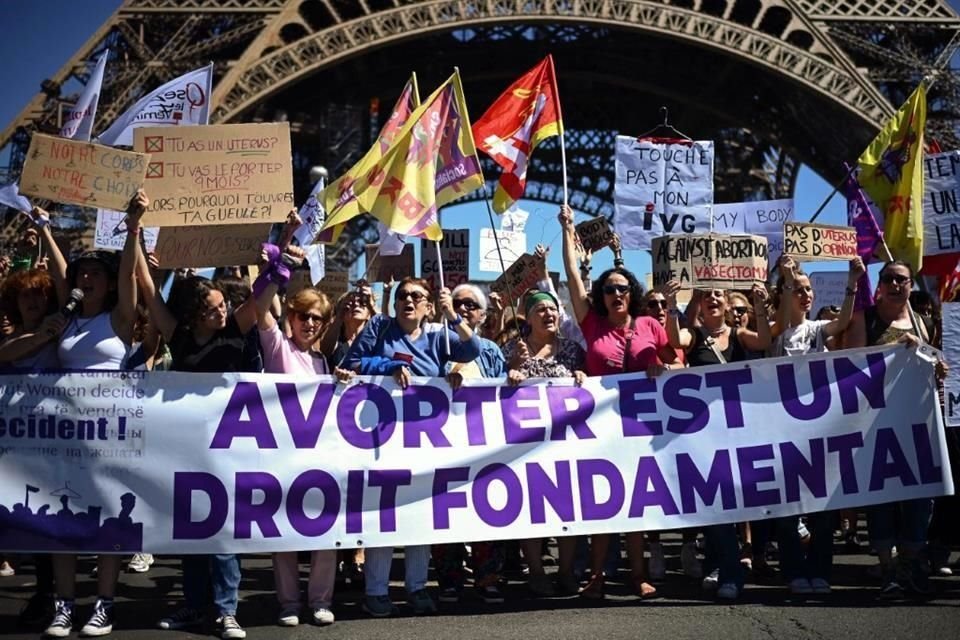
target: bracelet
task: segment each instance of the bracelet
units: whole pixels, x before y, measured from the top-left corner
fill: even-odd
[[[682,315],[681,311],[677,308],[671,308],[673,309],[668,309],[668,314],[672,317],[678,318]]]
[[[50,221],[49,218],[36,217],[32,219],[34,223],[37,228],[42,228],[49,225]]]
[[[463,322],[463,318],[459,315],[460,314],[456,315],[454,319],[446,319],[449,324],[449,325],[454,327],[458,326]]]
[[[139,226],[138,226],[130,228],[128,226],[127,233],[133,235],[135,235],[133,236],[139,235],[141,227]]]
[[[847,287],[845,291],[847,297],[856,295],[857,289],[848,287]]]

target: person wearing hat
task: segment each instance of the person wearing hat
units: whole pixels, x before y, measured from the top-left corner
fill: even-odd
[[[83,293],[78,312],[66,322],[59,339],[57,353],[61,367],[70,370],[123,370],[125,360],[133,340],[136,312],[137,292],[134,270],[140,255],[140,220],[150,202],[145,193],[140,189],[131,200],[127,212],[127,239],[119,260],[114,252],[98,251],[85,251],[68,266],[52,237],[49,227],[49,213],[39,208],[33,208],[32,217],[49,249],[53,276],[60,304],[66,305],[76,289]],[[67,637],[72,630],[77,556],[73,554],[53,554],[53,565],[56,596],[54,617],[44,634],[53,637]],[[121,555],[100,555],[97,559],[98,598],[91,617],[80,633],[86,636],[102,636],[111,633],[114,619],[113,600],[121,562]]]

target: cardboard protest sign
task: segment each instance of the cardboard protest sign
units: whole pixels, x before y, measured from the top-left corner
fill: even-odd
[[[613,238],[613,231],[610,227],[607,219],[602,217],[593,218],[576,225],[576,232],[584,249],[590,251],[596,251],[608,247]]]
[[[784,253],[800,260],[824,261],[837,260],[848,261],[858,256],[857,247],[856,230],[852,227],[848,227],[807,223],[787,222],[784,226]]]
[[[827,272],[815,272],[808,275],[815,297],[813,308],[811,312],[811,319],[822,307],[833,305],[840,307],[844,301],[848,284],[848,273],[844,271],[831,271]]]
[[[504,265],[510,265],[526,252],[526,233],[521,231],[495,230],[488,228],[481,228],[479,239],[479,270],[484,271],[494,271],[500,273],[504,272],[500,260],[501,253]],[[498,254],[497,241],[499,240],[500,249]]]
[[[157,258],[163,268],[196,268],[254,264],[259,260],[261,244],[267,241],[270,231],[271,224],[257,225],[222,225],[183,227],[162,227],[158,234],[156,250]]]
[[[923,203],[924,255],[937,255],[947,253],[960,252],[960,150],[936,154],[927,154],[924,159],[924,188]]]
[[[755,284],[763,284],[768,276],[767,241],[761,236],[745,235],[700,234],[668,236],[655,239],[653,243],[653,285],[658,286],[672,279],[678,280],[682,288],[748,288]]]
[[[947,425],[953,427],[960,426],[960,303],[943,303],[942,308],[942,347],[944,356],[949,367],[948,373],[944,383],[944,402],[945,406],[944,419]]]
[[[490,290],[514,301],[518,300],[526,290],[535,286],[539,277],[539,262],[536,257],[528,253],[524,253],[495,281],[490,285]]]
[[[400,255],[384,255],[378,252],[378,245],[366,245],[366,256],[367,272],[366,279],[371,282],[387,282],[391,280],[398,281],[405,277],[414,275],[414,245],[407,244]]]
[[[126,213],[104,209],[98,209],[94,233],[94,245],[95,249],[123,250],[127,236],[125,223]],[[151,252],[155,251],[159,228],[155,227],[141,227],[141,233],[146,251]]]
[[[712,140],[673,144],[660,144],[649,141],[639,141],[629,136],[617,136],[616,143],[614,203],[615,207],[614,227],[621,239],[623,249],[650,249],[653,239],[667,234],[688,233],[706,233],[710,231],[713,189],[714,146]]]
[[[336,303],[337,298],[349,290],[349,273],[345,271],[326,271],[323,279],[314,284],[315,287],[326,294],[332,303]]]
[[[443,229],[443,238],[440,242],[440,256],[442,263],[445,288],[452,289],[456,286],[469,280],[469,229]],[[421,240],[421,277],[429,282],[434,293],[440,290],[440,267],[437,262],[437,249],[435,241]]]
[[[32,138],[20,179],[20,192],[61,203],[118,210],[126,210],[130,200],[144,184],[146,171],[151,158],[150,154],[125,151],[106,146],[35,133]]]
[[[294,203],[289,122],[257,124],[237,124],[185,127],[142,127],[134,130],[134,148],[152,154],[146,173],[146,182],[151,204],[143,224],[154,226],[234,225],[284,221]]]

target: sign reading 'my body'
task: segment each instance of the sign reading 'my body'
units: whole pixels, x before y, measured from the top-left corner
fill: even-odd
[[[923,203],[924,255],[933,255],[960,252],[960,151],[950,151],[943,153],[926,155],[924,159],[924,190]]]
[[[146,170],[146,185],[152,204],[144,218],[144,224],[152,226],[193,226],[217,224],[252,224],[284,221],[293,205],[293,184],[289,122],[278,123],[217,125],[190,127],[141,127],[134,130],[134,149],[147,151],[152,156]]]
[[[35,133],[32,138],[20,179],[20,192],[61,203],[124,211],[138,189],[144,186],[146,171],[151,155],[125,151],[106,146]]]
[[[402,390],[390,378],[360,378],[345,386],[326,376],[96,372],[0,376],[0,548],[13,551],[201,553],[234,553],[439,543],[682,528],[777,517],[949,494],[953,488],[932,362],[915,350],[893,346],[673,371],[652,380],[641,374],[590,377],[579,387],[566,380],[508,386],[504,380],[466,380],[456,392],[442,379],[415,378]]]
[[[670,280],[677,280],[683,289],[696,288],[748,288],[766,281],[768,273],[767,239],[761,236],[747,235],[704,234],[700,235],[667,236],[655,239],[653,245],[653,286],[659,286]]]
[[[624,249],[650,249],[654,238],[670,234],[707,233],[711,228],[711,209],[713,202],[713,180],[714,146],[712,141],[682,142],[664,144],[641,140],[625,136],[617,136],[616,143],[614,204],[615,208],[614,225]]]

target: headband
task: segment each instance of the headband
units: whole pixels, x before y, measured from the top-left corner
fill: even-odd
[[[538,292],[531,293],[527,295],[525,303],[525,315],[529,315],[531,308],[538,303],[544,301],[552,302],[559,310],[559,304],[555,296],[549,292],[545,291],[536,291]]]

